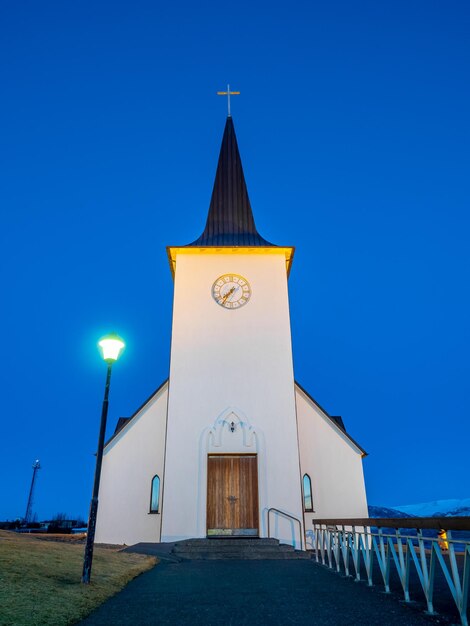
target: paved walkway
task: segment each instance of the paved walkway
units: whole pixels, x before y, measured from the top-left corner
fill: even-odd
[[[178,563],[162,562],[153,569],[130,582],[124,590],[105,603],[80,624],[84,626],[129,626],[152,625],[203,626],[313,625],[318,626],[415,626],[447,623],[442,619],[426,616],[418,606],[401,604],[398,596],[382,594],[379,587],[368,588],[365,583],[357,583],[342,577],[322,566],[310,561],[277,561],[193,561]]]

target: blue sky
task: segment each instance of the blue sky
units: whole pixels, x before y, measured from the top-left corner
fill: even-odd
[[[368,2],[218,3],[98,2],[4,2],[0,11],[1,121],[1,196],[0,252],[2,285],[2,435],[0,439],[0,519],[24,515],[33,459],[42,460],[34,509],[42,519],[63,510],[71,516],[88,513],[105,371],[95,346],[99,336],[114,329],[127,339],[127,350],[114,370],[110,399],[109,434],[120,416],[129,416],[168,375],[173,286],[164,246],[192,242],[204,228],[225,119],[226,103],[214,94],[228,83],[242,93],[231,107],[258,231],[269,241],[297,247],[289,284],[296,379],[332,414],[342,415],[349,432],[370,453],[364,464],[369,503],[388,505],[470,496],[468,475],[470,348],[469,236],[470,94],[470,4],[463,2]]]

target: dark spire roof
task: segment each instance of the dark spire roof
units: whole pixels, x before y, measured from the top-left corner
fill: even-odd
[[[209,246],[275,246],[268,242],[257,232],[249,199],[232,118],[228,116],[226,122],[212,195],[206,225],[203,233],[197,240],[187,245],[204,247]]]

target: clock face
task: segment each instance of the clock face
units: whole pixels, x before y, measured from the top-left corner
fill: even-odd
[[[225,274],[216,279],[212,287],[212,294],[217,304],[227,309],[236,309],[242,307],[248,302],[251,296],[251,286],[245,278],[237,274]]]

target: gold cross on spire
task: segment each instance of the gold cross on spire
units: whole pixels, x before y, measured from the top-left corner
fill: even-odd
[[[217,95],[227,96],[228,112],[228,117],[231,117],[230,100],[230,96],[233,95],[240,95],[240,91],[230,91],[230,87],[231,86],[227,85],[227,91],[223,91],[217,92]]]

